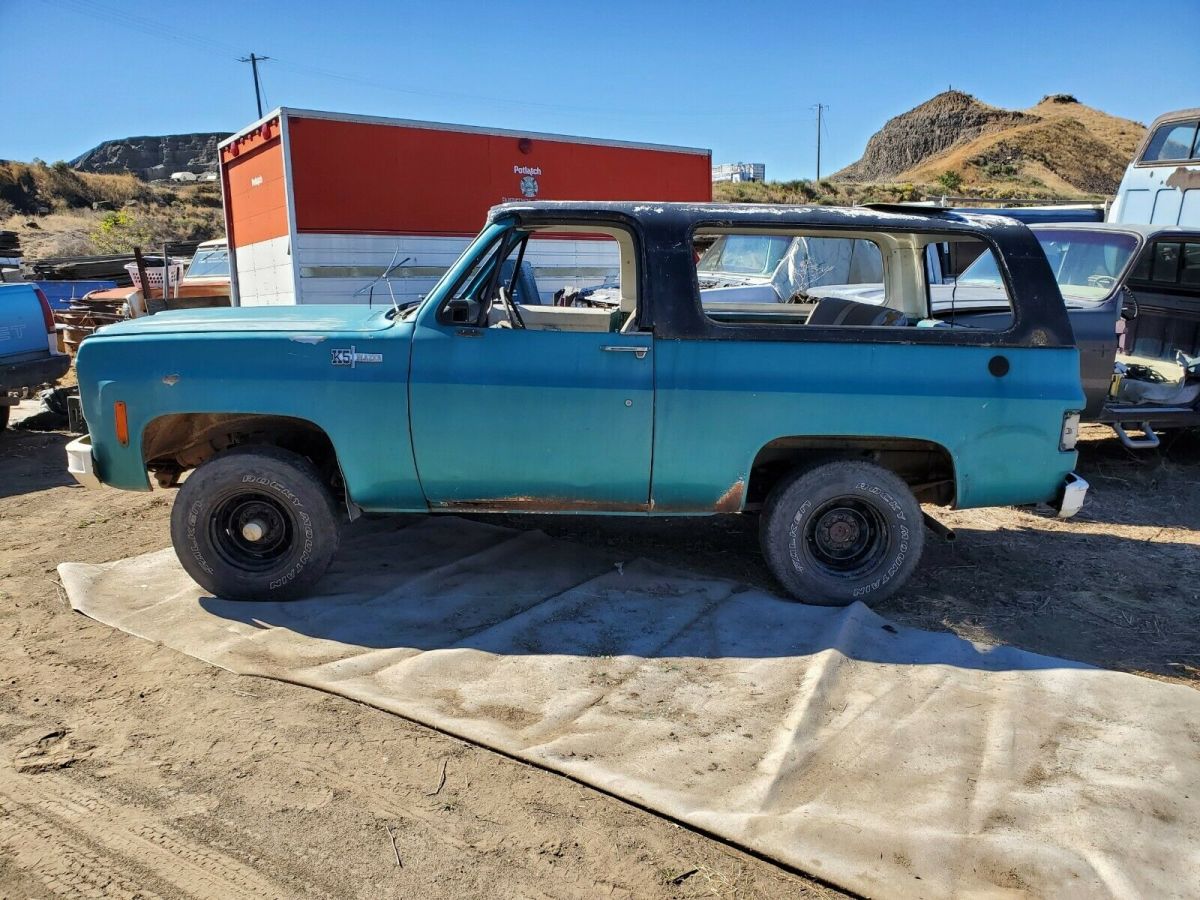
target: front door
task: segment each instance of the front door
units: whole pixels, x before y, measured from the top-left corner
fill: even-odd
[[[418,473],[425,496],[433,509],[573,511],[631,511],[648,509],[654,405],[652,335],[617,331],[623,318],[618,310],[548,306],[530,303],[521,319],[511,319],[500,301],[489,316],[487,294],[496,290],[496,278],[488,284],[486,264],[477,285],[460,286],[452,298],[458,313],[436,303],[421,311],[414,332],[410,373],[411,434]]]

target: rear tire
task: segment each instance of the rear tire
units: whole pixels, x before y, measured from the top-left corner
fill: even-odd
[[[273,601],[295,599],[308,591],[324,573],[338,548],[338,518],[334,501],[311,462],[297,454],[267,445],[228,450],[203,463],[183,482],[172,509],[171,532],[174,549],[185,570],[203,588],[224,599]]]
[[[7,429],[10,417],[10,413],[11,407],[7,405],[0,405],[0,432]]]
[[[857,600],[870,604],[888,598],[901,588],[915,569],[923,548],[924,529],[920,507],[905,483],[891,472],[869,462],[837,461],[795,473],[779,482],[767,498],[760,524],[760,543],[769,568],[790,595],[804,603],[828,606],[845,606]]]

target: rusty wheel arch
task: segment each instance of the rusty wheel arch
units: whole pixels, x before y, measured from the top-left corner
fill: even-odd
[[[306,419],[274,415],[235,413],[173,413],[153,419],[143,429],[141,443],[143,461],[161,486],[174,486],[183,472],[195,468],[217,454],[233,447],[257,444],[281,447],[308,458],[341,494],[343,490],[335,447],[327,433],[318,425]]]
[[[907,483],[919,501],[952,507],[956,498],[956,475],[952,456],[945,447],[935,442],[919,439],[864,436],[781,436],[763,446],[755,456],[746,490],[745,510],[759,508],[776,482],[798,468],[809,468],[834,460],[860,460],[872,462],[893,472]]]

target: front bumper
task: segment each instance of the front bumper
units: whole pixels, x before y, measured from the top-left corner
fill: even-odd
[[[1085,500],[1089,485],[1086,480],[1074,473],[1069,473],[1053,505],[1057,512],[1057,517],[1065,519],[1073,517],[1081,508]]]
[[[90,435],[86,435],[67,444],[66,448],[69,474],[80,484],[85,487],[95,489],[100,487],[101,483],[95,472],[95,468]]]

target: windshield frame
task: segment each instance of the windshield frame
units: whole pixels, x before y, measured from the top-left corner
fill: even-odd
[[[183,276],[183,280],[211,279],[230,280],[231,276],[232,263],[230,249],[226,246],[213,246],[211,247],[198,247],[188,264]],[[208,264],[213,257],[219,255],[224,257],[224,272],[196,272],[195,268],[198,262],[202,265]]]
[[[741,279],[770,279],[778,269],[796,239],[783,235],[729,232],[718,235],[718,239],[705,250],[695,265],[698,276],[718,277],[723,276]],[[768,250],[764,257],[762,271],[748,271],[739,269],[719,268],[703,268],[702,265],[707,257],[719,246],[721,247],[721,260],[723,264],[730,238],[739,238],[754,237],[767,241]],[[782,240],[782,249],[777,256],[773,256],[772,247]]]
[[[1137,230],[1112,228],[1097,229],[1080,227],[1083,223],[1065,224],[1058,225],[1034,225],[1029,227],[1045,255],[1045,242],[1054,235],[1073,235],[1090,237],[1115,237],[1132,239],[1132,247],[1128,257],[1117,270],[1113,287],[1101,297],[1083,296],[1071,293],[1069,289],[1080,285],[1063,285],[1059,280],[1058,274],[1048,254],[1046,259],[1064,302],[1089,306],[1099,306],[1109,302],[1114,295],[1124,288],[1130,271],[1141,254],[1146,242],[1146,236]],[[955,280],[955,285],[967,288],[974,286],[984,288],[991,283],[974,284],[964,278],[976,264],[977,260],[969,265]]]
[[[422,316],[423,310],[432,309],[435,317],[443,299],[458,288],[459,282],[471,272],[479,258],[493,250],[499,238],[515,227],[515,221],[506,217],[489,224],[479,233],[463,251],[456,261],[449,267],[426,295],[399,317],[401,321],[413,321]]]

